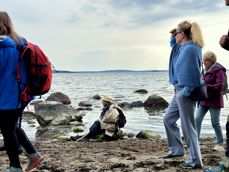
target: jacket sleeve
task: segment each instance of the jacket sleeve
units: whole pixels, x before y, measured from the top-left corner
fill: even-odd
[[[170,45],[172,49],[177,43],[176,42],[176,40],[174,35],[171,35],[170,40]]]
[[[220,71],[216,72],[216,80],[215,84],[208,84],[207,86],[209,90],[212,90],[217,91],[217,92],[222,90],[225,78],[225,74],[223,70],[218,70]]]

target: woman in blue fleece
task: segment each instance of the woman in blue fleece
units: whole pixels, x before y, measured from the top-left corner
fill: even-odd
[[[1,89],[0,98],[0,129],[2,134],[4,138],[4,143],[10,162],[10,168],[6,171],[13,172],[21,172],[23,171],[21,167],[19,159],[18,144],[16,135],[15,130],[17,122],[22,113],[24,106],[20,100],[19,96],[19,92],[25,87],[26,81],[26,70],[25,65],[22,61],[20,68],[21,79],[21,83],[22,84],[18,85],[17,74],[17,68],[19,56],[19,52],[18,47],[25,45],[25,44],[15,31],[9,15],[5,12],[0,11],[0,77],[1,75],[0,84],[0,91]],[[29,163],[26,171],[29,171],[33,168],[38,165],[38,159],[41,160],[40,156],[32,146],[25,133],[20,132],[20,133],[17,132],[19,143],[25,148],[29,155]]]
[[[201,48],[205,45],[202,36],[201,31],[197,23],[191,23],[187,21],[184,21],[179,24],[177,28],[172,31],[172,37],[171,41],[172,51],[170,56],[169,73],[169,81],[173,86],[174,84],[175,94],[168,108],[164,117],[164,123],[168,140],[168,154],[163,157],[166,158],[171,158],[185,155],[184,154],[184,148],[182,142],[180,130],[176,122],[179,118],[181,122],[181,127],[185,142],[187,145],[189,156],[187,160],[179,165],[182,168],[202,168],[203,166],[198,140],[198,137],[195,129],[194,112],[195,107],[195,103],[189,96],[194,88],[200,86],[202,82],[201,79],[201,74],[200,70],[202,53]]]

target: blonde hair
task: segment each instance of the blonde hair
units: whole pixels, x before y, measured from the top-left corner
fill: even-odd
[[[11,37],[16,43],[18,45],[20,36],[16,33],[14,28],[10,17],[7,12],[1,11],[0,12],[0,35],[5,35]]]
[[[179,30],[183,32],[187,37],[188,40],[192,40],[192,42],[196,44],[200,47],[203,48],[204,46],[204,42],[201,30],[199,26],[196,22],[191,23],[187,21],[184,21],[179,24],[178,25]]]
[[[205,52],[203,56],[203,60],[208,59],[212,61],[214,63],[216,63],[217,59],[216,55],[212,52],[210,51],[206,51],[208,52]]]

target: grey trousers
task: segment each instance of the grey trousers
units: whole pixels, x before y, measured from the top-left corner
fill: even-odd
[[[181,91],[182,90],[176,89],[176,92],[168,108],[164,117],[164,124],[168,140],[168,153],[174,155],[183,155],[184,153],[184,148],[182,143],[180,130],[176,122],[180,117],[182,133],[188,149],[189,155],[189,157],[185,162],[190,164],[191,166],[196,167],[201,167],[203,166],[201,154],[198,139],[197,133],[195,128],[194,115],[195,106],[195,102],[188,97],[184,96]]]

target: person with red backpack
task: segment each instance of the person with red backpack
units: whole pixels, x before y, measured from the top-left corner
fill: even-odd
[[[22,38],[15,32],[10,16],[6,13],[8,12],[0,11],[0,64],[0,73],[1,77],[0,82],[0,88],[1,92],[0,97],[0,126],[1,132],[4,138],[4,143],[10,162],[9,167],[6,171],[13,172],[23,172],[20,162],[19,158],[18,145],[18,141],[27,150],[29,150],[29,146],[32,147],[29,152],[28,159],[29,157],[29,164],[25,171],[29,171],[38,166],[43,157],[35,150],[32,150],[33,146],[24,132],[16,133],[21,135],[17,137],[15,131],[17,123],[22,114],[26,102],[21,101],[20,97],[21,95],[21,91],[25,88],[27,81],[27,72],[26,67],[24,62],[20,62],[20,71],[21,81],[19,84],[17,74],[18,64],[20,53],[18,47],[26,45]]]

